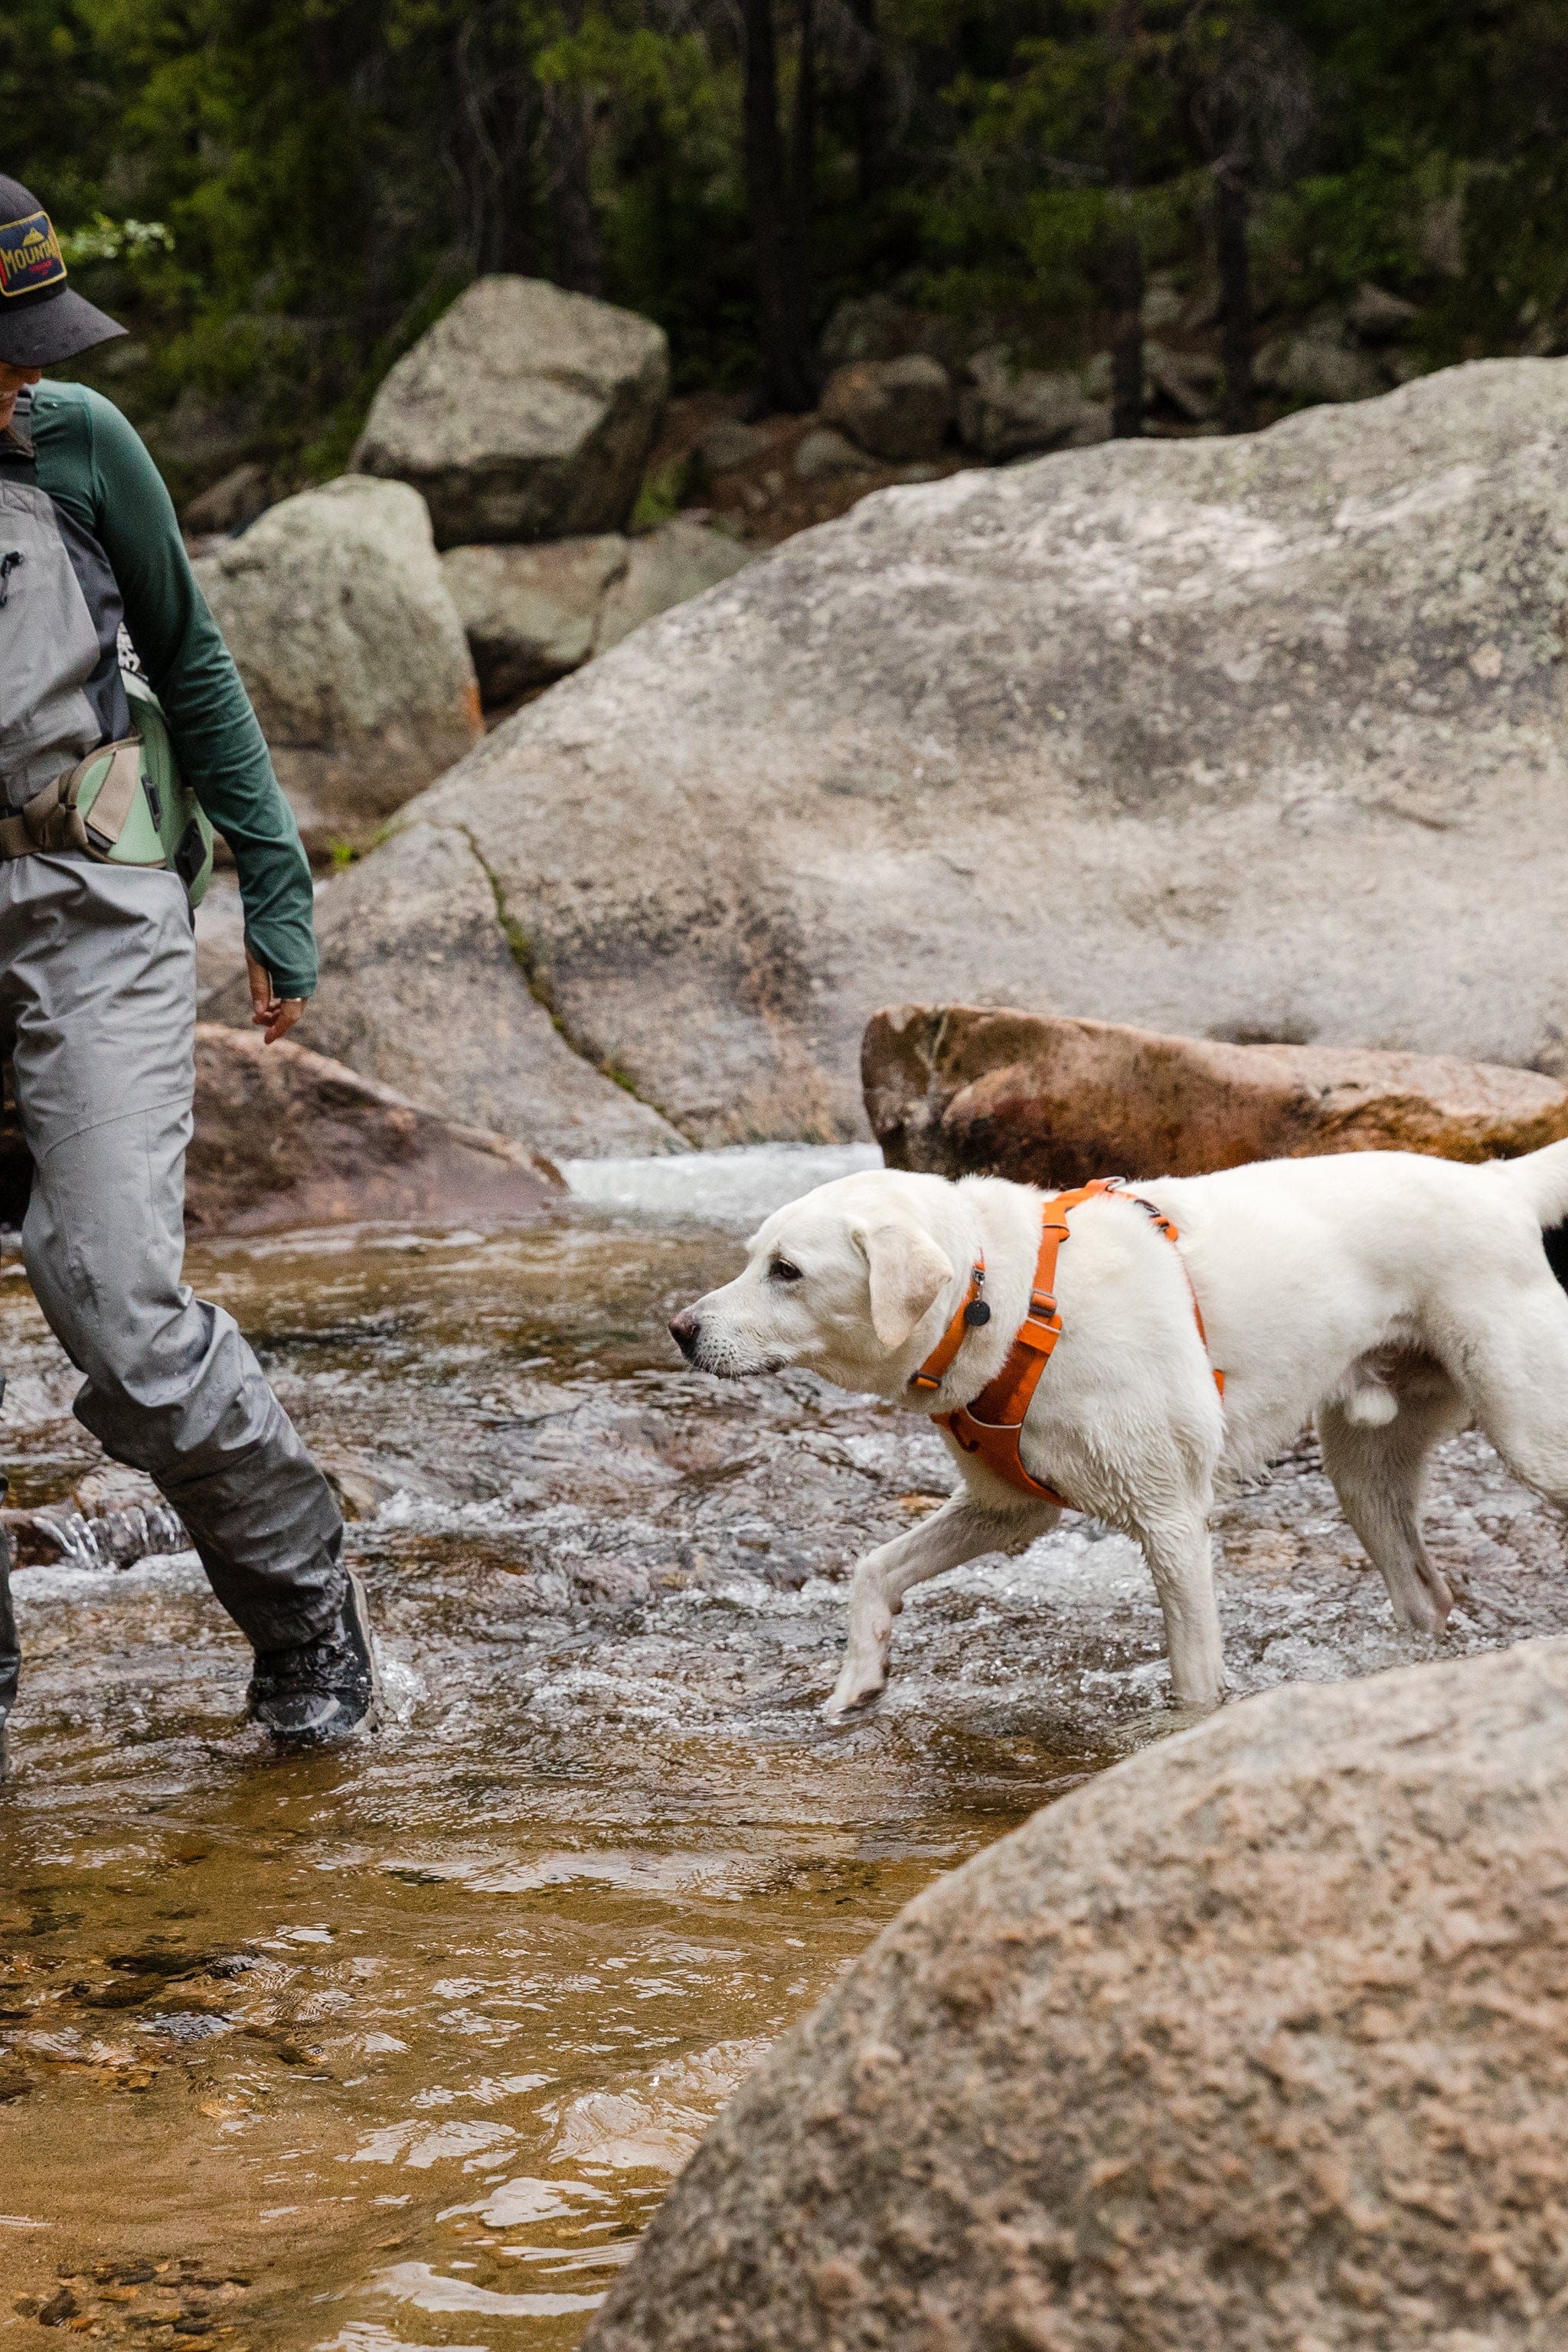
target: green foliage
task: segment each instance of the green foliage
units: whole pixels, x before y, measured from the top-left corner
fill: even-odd
[[[650,531],[673,518],[689,500],[692,485],[693,465],[689,457],[672,458],[644,480],[628,525],[633,533]]]
[[[476,271],[504,267],[569,278],[584,266],[565,201],[573,124],[585,135],[585,198],[601,288],[668,328],[680,387],[754,382],[757,352],[736,10],[708,0],[10,0],[0,18],[0,166],[32,184],[57,215],[79,283],[132,326],[132,341],[83,368],[153,424],[178,488],[252,453],[300,478],[341,468],[379,376]],[[1107,238],[1134,234],[1149,263],[1194,279],[1208,270],[1209,179],[1220,145],[1248,141],[1256,279],[1265,312],[1304,314],[1369,278],[1418,301],[1426,357],[1568,344],[1568,15],[1555,0],[818,0],[812,237],[817,319],[841,296],[882,289],[952,313],[963,330],[1047,355],[1091,347],[1105,310]],[[1298,145],[1264,139],[1257,79],[1238,131],[1219,102],[1237,59],[1289,56],[1308,123]],[[784,105],[800,68],[800,0],[777,0]]]

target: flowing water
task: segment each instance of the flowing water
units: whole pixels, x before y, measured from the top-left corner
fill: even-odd
[[[393,1718],[376,1738],[318,1759],[279,1759],[239,1719],[248,1656],[187,1555],[103,1566],[89,1546],[15,1580],[27,1665],[0,1815],[0,2336],[24,2351],[40,2321],[111,2345],[287,2352],[458,2346],[524,2352],[573,2345],[649,2211],[730,2088],[921,1885],[1158,1728],[1165,1681],[1157,1609],[1132,1548],[1075,1519],[1020,1560],[979,1562],[916,1593],[899,1626],[889,1697],[853,1729],[828,1732],[815,1713],[837,1670],[847,1567],[946,1491],[948,1459],[923,1423],[799,1376],[720,1386],[684,1369],[662,1330],[667,1314],[737,1263],[737,1234],[784,1193],[846,1164],[840,1156],[760,1152],[576,1170],[579,1199],[518,1232],[333,1232],[204,1246],[191,1274],[251,1332],[288,1406],[343,1486],[382,1641]],[[1407,1655],[1305,1440],[1269,1484],[1226,1506],[1222,1607],[1239,1686],[1365,1671]],[[1434,1498],[1434,1550],[1464,1588],[1450,1648],[1568,1628],[1568,1580],[1556,1526],[1468,1438],[1446,1450]],[[6,1456],[22,1506],[66,1502],[100,1459],[68,1412],[74,1382],[11,1263],[0,1274]]]

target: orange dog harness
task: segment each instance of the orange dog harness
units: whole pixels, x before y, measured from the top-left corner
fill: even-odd
[[[1055,1296],[1056,1267],[1060,1246],[1069,1236],[1067,1213],[1089,1198],[1116,1191],[1146,1213],[1169,1243],[1180,1239],[1173,1223],[1148,1202],[1123,1191],[1123,1179],[1101,1180],[1047,1200],[1042,1209],[1042,1238],[1027,1311],[1001,1370],[972,1403],[934,1416],[963,1447],[1013,1486],[1060,1507],[1073,1507],[1062,1496],[1031,1477],[1021,1460],[1019,1435],[1035,1391],[1061,1333],[1062,1324]],[[932,1391],[940,1385],[970,1330],[989,1321],[991,1309],[984,1296],[985,1271],[983,1255],[974,1264],[963,1300],[938,1344],[909,1383],[915,1390]],[[1207,1351],[1203,1318],[1194,1291],[1192,1304],[1199,1335]],[[1212,1375],[1223,1398],[1225,1375],[1215,1368]]]

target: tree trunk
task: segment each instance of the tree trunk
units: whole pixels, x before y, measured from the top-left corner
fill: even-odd
[[[590,187],[586,100],[582,92],[569,85],[555,83],[545,95],[552,167],[557,279],[566,289],[595,296],[602,290],[600,247]]]
[[[1223,161],[1215,166],[1214,176],[1214,241],[1220,295],[1221,345],[1225,381],[1222,420],[1227,432],[1249,432],[1257,426],[1256,394],[1253,374],[1255,327],[1247,238],[1248,193],[1242,170]]]
[[[798,266],[801,247],[779,118],[777,55],[772,0],[741,0],[744,37],[743,137],[745,175],[752,236],[760,337],[768,399],[780,409],[796,412],[810,410],[816,398]]]
[[[867,61],[851,91],[852,136],[857,163],[858,194],[864,203],[883,193],[889,175],[894,133],[894,89],[878,24],[877,0],[850,0],[851,12],[868,42]]]
[[[1144,268],[1142,243],[1129,217],[1130,208],[1123,194],[1115,204],[1106,241],[1103,277],[1110,304],[1111,430],[1113,438],[1138,437],[1142,434],[1145,399],[1142,306],[1144,292]]]
[[[792,314],[814,405],[817,385],[809,333],[813,220],[818,106],[815,0],[798,0],[798,53],[791,143],[790,290]]]
[[[545,113],[551,151],[557,280],[568,289],[596,296],[602,291],[601,253],[591,189],[588,100],[583,89],[557,81],[545,92]],[[585,0],[566,0],[564,14],[568,33],[576,37],[582,30]]]
[[[534,87],[529,68],[514,45],[495,37],[494,22],[476,14],[463,24],[452,57],[454,117],[449,160],[462,189],[469,247],[479,272],[512,271],[531,275],[536,266],[533,229],[533,167]]]
[[[1144,271],[1142,249],[1132,215],[1131,194],[1136,165],[1131,91],[1142,23],[1141,0],[1118,0],[1110,25],[1110,60],[1106,126],[1106,158],[1112,193],[1104,238],[1102,277],[1111,312],[1110,352],[1112,373],[1111,428],[1113,437],[1137,437],[1143,432],[1144,368],[1142,313]]]

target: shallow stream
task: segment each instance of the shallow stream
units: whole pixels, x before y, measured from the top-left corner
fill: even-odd
[[[585,1196],[521,1232],[334,1232],[204,1246],[190,1271],[251,1333],[287,1405],[343,1485],[384,1650],[394,1717],[381,1735],[332,1756],[280,1761],[239,1719],[249,1656],[188,1557],[149,1558],[125,1570],[37,1566],[15,1580],[26,1662],[0,1828],[0,2342],[30,2346],[40,2319],[110,2345],[282,2352],[458,2346],[516,2352],[571,2346],[682,2158],[735,2083],[920,1886],[1137,1741],[1158,1734],[1165,1684],[1158,1610],[1132,1548],[1075,1519],[1021,1560],[980,1562],[917,1592],[898,1627],[891,1691],[870,1718],[830,1733],[815,1713],[837,1670],[847,1568],[947,1490],[948,1460],[924,1423],[798,1375],[721,1387],[683,1369],[662,1329],[668,1312],[735,1265],[738,1236],[768,1205],[841,1159],[772,1152],[577,1171]],[[1226,1506],[1222,1596],[1232,1674],[1240,1687],[1367,1671],[1408,1656],[1305,1440],[1271,1481]],[[1445,1451],[1432,1512],[1433,1551],[1463,1588],[1450,1649],[1568,1630],[1568,1579],[1557,1527],[1467,1437]],[[64,1501],[100,1459],[68,1412],[75,1382],[11,1262],[0,1271],[0,1359],[11,1378],[3,1427],[16,1503]]]

